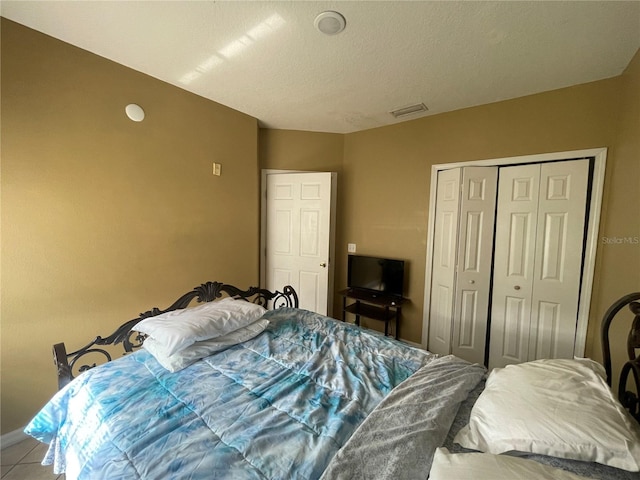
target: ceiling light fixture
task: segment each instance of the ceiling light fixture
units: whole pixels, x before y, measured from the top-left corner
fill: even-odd
[[[400,108],[396,110],[390,112],[394,117],[399,118],[406,116],[428,111],[428,108],[422,103],[418,104],[412,105],[406,107]]]
[[[326,35],[334,35],[343,31],[346,25],[346,21],[343,15],[334,11],[326,11],[321,13],[315,18],[314,23],[315,28]]]

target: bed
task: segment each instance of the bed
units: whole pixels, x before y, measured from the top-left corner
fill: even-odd
[[[245,290],[218,282],[208,282],[185,294],[165,310],[153,309],[125,323],[108,337],[100,337],[68,355],[64,343],[53,346],[60,390],[24,429],[28,434],[50,445],[42,464],[53,464],[55,473],[66,473],[66,479],[262,478],[287,479],[475,478],[491,464],[491,478],[516,478],[513,472],[537,471],[526,478],[572,478],[639,479],[640,427],[610,392],[610,370],[588,359],[539,361],[487,373],[485,368],[451,356],[439,356],[356,326],[297,308],[297,295],[290,286],[277,293],[257,288]],[[556,446],[539,452],[539,438],[513,448],[494,426],[506,423],[497,405],[506,400],[510,411],[530,385],[553,391],[540,397],[565,393],[560,406],[535,406],[540,417],[579,398],[578,417],[592,415],[606,422],[584,421],[578,452]],[[527,414],[528,423],[517,428],[543,435],[550,433],[536,426],[539,418]],[[125,355],[113,359],[106,346],[121,346]],[[91,355],[101,355],[107,362],[99,365],[84,360]],[[636,309],[640,293],[625,299]],[[633,414],[633,392],[624,393]],[[613,438],[601,441],[601,430]],[[199,306],[188,307],[195,299]]]

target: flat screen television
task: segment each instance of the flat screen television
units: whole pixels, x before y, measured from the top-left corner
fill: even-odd
[[[348,288],[363,291],[366,293],[379,294],[402,297],[403,293],[404,271],[404,260],[391,259],[358,255],[348,255]]]

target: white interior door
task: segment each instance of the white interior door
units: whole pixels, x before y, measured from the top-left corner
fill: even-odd
[[[454,310],[454,296],[456,276],[456,263],[460,197],[460,188],[462,172],[460,167],[449,170],[445,170],[438,173],[433,256],[433,265],[431,287],[430,320],[429,329],[428,349],[433,353],[444,355],[451,353],[451,342],[452,322]]]
[[[588,159],[562,162],[508,167],[500,169],[496,229],[489,366],[493,368],[540,358],[572,357],[574,351],[583,247],[585,214],[589,164]]]
[[[286,285],[292,285],[298,294],[300,307],[326,315],[330,314],[330,301],[332,302],[332,253],[333,234],[332,223],[332,202],[334,198],[332,190],[332,172],[309,172],[307,173],[280,173],[267,175],[266,196],[266,224],[265,285],[268,290],[280,290]]]
[[[464,167],[461,194],[458,249],[454,301],[452,353],[468,361],[483,364],[485,359],[485,349],[491,291],[491,279],[493,248],[493,240],[498,172],[498,167]]]

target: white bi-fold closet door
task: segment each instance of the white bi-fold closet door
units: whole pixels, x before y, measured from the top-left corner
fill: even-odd
[[[498,167],[462,167],[439,172],[436,196],[437,202],[433,248],[433,272],[431,293],[429,338],[428,349],[434,353],[445,355],[451,353],[475,363],[484,363],[487,325],[487,314],[489,306],[495,206]]]
[[[569,358],[573,357],[580,289],[589,169],[589,159],[507,167],[500,169],[498,194],[490,336],[489,367],[493,368],[540,358]]]
[[[537,358],[570,357],[574,352],[589,170],[589,160],[581,160],[502,167],[461,167],[438,172],[434,229],[429,317],[428,349],[439,354],[453,354],[473,362],[484,363],[488,353],[490,368]]]

